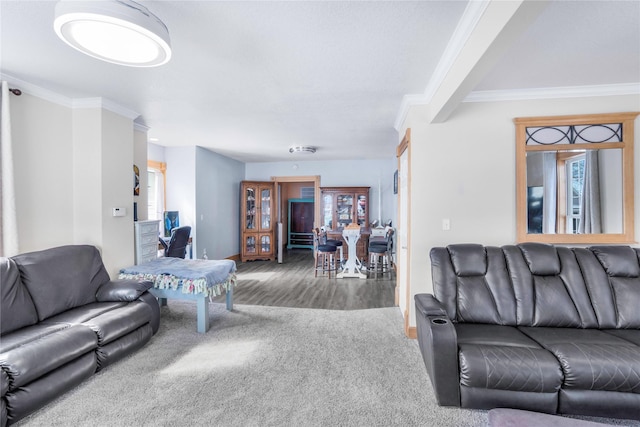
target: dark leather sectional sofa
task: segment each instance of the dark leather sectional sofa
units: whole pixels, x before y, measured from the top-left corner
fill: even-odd
[[[147,291],[153,284],[128,280],[110,280],[97,249],[92,246],[72,245],[0,259],[0,426],[12,424],[41,407],[112,363],[136,351],[149,341],[159,326],[160,310],[157,300]]]
[[[535,243],[498,247],[464,244],[434,248],[430,251],[434,294],[417,294],[415,298],[419,346],[439,405],[485,409],[507,407],[550,413],[576,414],[640,420],[640,249],[622,246],[605,246],[586,248],[569,248]]]

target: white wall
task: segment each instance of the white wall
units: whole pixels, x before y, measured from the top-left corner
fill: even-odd
[[[195,189],[196,163],[195,146],[189,147],[165,147],[165,157],[167,166],[166,175],[166,211],[179,211],[179,216],[180,226],[191,226],[194,248],[196,244],[196,237],[195,228],[196,224]]]
[[[137,204],[138,214],[138,220],[148,220],[148,194],[147,153],[147,133],[148,132],[136,129],[134,132],[134,164],[138,166],[140,175],[140,193],[138,196],[134,196],[134,200]]]
[[[514,244],[516,239],[515,196],[515,129],[512,118],[518,117],[585,114],[612,112],[638,111],[640,104],[638,96],[609,97],[503,102],[463,103],[446,123],[428,124],[425,120],[427,107],[413,107],[404,125],[411,128],[412,141],[411,192],[411,258],[410,263],[411,305],[410,325],[415,325],[415,314],[413,310],[413,296],[417,293],[432,292],[429,251],[432,247],[464,242],[497,245]],[[636,199],[640,185],[640,150],[635,150],[635,181]],[[448,232],[441,229],[444,217],[450,219],[451,228]],[[635,222],[640,225],[640,217],[636,208]],[[637,120],[635,140],[639,140]],[[636,240],[640,228],[636,225]]]
[[[10,95],[11,110],[16,200],[19,247],[19,253],[29,252],[63,244],[73,243],[74,212],[73,207],[73,166],[72,113],[70,109],[24,93],[19,97]]]
[[[97,246],[102,253],[104,264],[111,277],[117,276],[119,269],[134,263],[132,170],[133,154],[133,120],[98,107],[75,109],[24,93],[19,97],[11,97],[11,107],[19,244],[19,251],[23,253],[68,244],[89,244]],[[111,207],[126,207],[127,217],[115,218],[111,216]]]
[[[101,247],[106,249],[102,252],[103,261],[111,277],[116,278],[121,267],[132,265],[135,257],[133,214],[133,121],[110,111],[102,109],[102,154],[101,158],[102,180],[102,238]],[[126,217],[113,217],[112,212],[113,207],[126,208]]]
[[[96,108],[73,109],[73,123],[72,127],[73,141],[73,195],[82,199],[83,203],[73,203],[73,243],[94,245],[100,248],[102,241],[102,223],[103,219],[102,208],[102,164],[99,160],[102,152],[101,143],[101,110]]]
[[[388,159],[374,160],[357,160],[281,162],[246,163],[246,180],[269,181],[272,176],[321,176],[321,186],[325,187],[342,186],[370,186],[370,220],[377,219],[380,214],[383,221],[390,219],[396,224],[397,198],[393,191],[393,175],[397,168],[397,159],[393,157]],[[379,199],[381,201],[379,210]]]

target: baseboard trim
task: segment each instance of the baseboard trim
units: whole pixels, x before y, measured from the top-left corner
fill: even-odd
[[[404,331],[406,336],[411,339],[417,339],[417,332],[416,327],[411,327],[409,323],[409,313],[406,309],[403,316],[404,318]]]
[[[411,339],[417,339],[417,331],[416,327],[409,327],[405,332],[406,336]]]

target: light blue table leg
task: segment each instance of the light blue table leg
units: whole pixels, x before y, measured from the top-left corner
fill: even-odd
[[[197,331],[200,333],[206,333],[209,328],[209,302],[208,297],[202,297],[197,299]]]
[[[227,291],[226,292],[226,307],[228,311],[232,311],[233,309],[233,286],[229,286],[229,290]]]

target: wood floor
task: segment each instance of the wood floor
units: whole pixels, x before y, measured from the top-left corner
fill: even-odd
[[[285,251],[283,263],[279,264],[275,261],[253,261],[237,264],[237,284],[234,290],[234,303],[239,304],[341,310],[352,310],[389,307],[394,307],[395,275],[384,274],[384,277],[361,279],[356,278],[338,279],[319,275],[314,277],[312,251],[307,249],[294,249]],[[214,302],[224,303],[225,295],[215,298]]]

